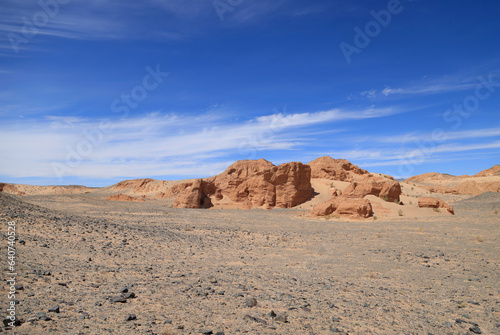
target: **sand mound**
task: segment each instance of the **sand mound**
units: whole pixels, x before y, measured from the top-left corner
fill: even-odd
[[[18,184],[14,184],[0,183],[0,192],[16,195],[59,195],[82,194],[92,192],[96,190],[96,188],[91,188],[84,186],[77,185],[61,186],[41,186]]]
[[[129,201],[144,202],[145,200],[141,198],[136,198],[126,195],[122,194],[118,194],[116,195],[110,196],[105,200],[110,201]]]
[[[449,174],[444,174],[440,173],[430,172],[431,173],[427,173],[411,177],[407,179],[406,178],[406,182],[426,182],[440,180],[448,180],[456,178],[457,177]]]
[[[470,195],[477,195],[486,192],[500,192],[500,165],[496,165],[491,168],[480,172],[472,176],[467,175],[459,176],[455,176],[437,173],[428,173],[412,177],[407,179],[406,182],[409,183],[417,184],[421,187],[431,192],[445,194]]]

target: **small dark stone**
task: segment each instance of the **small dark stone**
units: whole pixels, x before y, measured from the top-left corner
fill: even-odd
[[[288,322],[287,317],[287,315],[283,314],[281,314],[275,318],[275,321],[278,322],[286,323]]]
[[[251,308],[252,307],[256,306],[257,304],[257,300],[254,298],[247,298],[246,301],[246,306]]]
[[[90,317],[88,313],[84,312],[80,312],[80,315],[78,317],[80,320],[89,319]]]
[[[128,292],[128,288],[126,287],[123,288],[118,292],[123,293],[127,293]]]
[[[203,330],[202,329],[201,334],[206,335],[213,335],[213,331],[211,330]]]
[[[478,326],[476,325],[477,326],[470,327],[469,330],[476,334],[482,334],[482,332]]]
[[[135,293],[131,292],[127,292],[129,293],[125,293],[121,295],[122,297],[126,299],[130,299],[135,298]]]
[[[52,319],[44,314],[45,315],[41,315],[39,318],[39,320],[44,321],[51,321]]]
[[[265,320],[248,315],[246,315],[242,318],[246,321],[252,321],[260,323],[267,325],[267,322]]]
[[[334,317],[332,317],[332,321],[335,322],[340,322],[340,318]]]
[[[5,318],[3,321],[5,327],[7,327],[11,326],[12,323],[12,321],[14,326],[19,326],[21,325],[21,321],[16,317],[14,317],[14,320],[12,320],[9,318]]]
[[[271,318],[274,318],[278,315],[272,310],[266,315]]]
[[[218,332],[216,333],[214,334],[216,335],[225,335],[224,332]]]
[[[480,303],[476,301],[469,301],[469,304],[478,305],[480,305]]]
[[[15,290],[20,291],[20,290],[24,290],[24,286],[21,284],[17,284],[19,285],[15,285]]]
[[[116,297],[111,297],[110,300],[111,303],[126,303],[127,301],[127,299],[123,297],[119,296],[114,296]]]
[[[60,313],[60,307],[58,306],[54,306],[50,308],[49,307],[48,312],[59,313]]]
[[[138,317],[134,314],[129,314],[125,319],[125,321],[130,321],[138,319],[136,318]]]
[[[302,307],[302,310],[305,312],[311,312],[311,309],[307,307]]]

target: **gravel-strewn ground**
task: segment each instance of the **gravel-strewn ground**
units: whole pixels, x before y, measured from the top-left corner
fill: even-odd
[[[455,203],[456,217],[425,219],[403,217],[390,221],[370,220],[359,222],[307,218],[306,212],[279,210],[188,210],[171,208],[169,201],[157,200],[140,203],[107,202],[94,195],[12,197],[0,193],[0,218],[3,254],[0,311],[4,317],[7,306],[7,222],[14,219],[17,229],[17,284],[23,285],[17,292],[17,314],[23,323],[14,329],[2,328],[3,332],[17,334],[332,334],[500,334],[499,232],[500,214],[494,213],[500,201],[499,194],[489,194]]]

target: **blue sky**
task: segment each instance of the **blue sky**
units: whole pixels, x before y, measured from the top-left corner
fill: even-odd
[[[216,175],[236,160],[265,158],[276,164],[291,161],[307,162],[324,155],[347,159],[370,171],[404,177],[432,171],[456,174],[473,174],[500,163],[500,25],[500,3],[493,1],[458,1],[394,0],[387,1],[205,0],[147,0],[143,1],[67,0],[18,1],[4,0],[0,6],[0,181],[36,184],[80,184],[103,187],[130,178],[180,179]]]

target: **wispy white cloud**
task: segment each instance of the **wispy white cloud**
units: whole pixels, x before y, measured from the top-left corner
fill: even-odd
[[[410,97],[416,95],[431,95],[472,90],[483,84],[486,81],[489,85],[497,87],[500,86],[498,78],[500,75],[500,71],[490,71],[487,76],[482,77],[466,75],[448,75],[436,78],[430,78],[426,76],[422,79],[407,85],[398,87],[393,87],[387,86],[382,89],[371,89],[360,92],[349,94],[348,99],[350,100],[362,98],[374,99],[378,97],[382,98],[392,96]]]
[[[179,20],[193,20],[202,16],[207,16],[211,8],[210,2],[197,1],[189,3],[177,0],[167,1],[147,0],[142,2],[130,1],[93,1],[73,0],[65,4],[55,3],[58,7],[51,6],[43,8],[36,2],[29,2],[4,0],[0,5],[0,49],[4,50],[3,54],[8,55],[7,50],[12,48],[13,43],[20,50],[34,47],[29,42],[34,38],[44,36],[82,40],[148,39],[180,39],[197,25],[179,25]],[[47,22],[33,26],[33,17],[47,17]],[[161,26],[155,26],[152,17],[158,17]],[[145,21],[140,18],[147,14],[150,20]],[[167,20],[160,20],[162,16],[170,18]]]
[[[105,132],[99,131],[99,123],[94,120],[71,117],[49,116],[39,122],[26,122],[13,124],[0,131],[0,141],[10,144],[0,148],[0,155],[6,163],[0,166],[0,175],[15,177],[43,177],[54,176],[52,163],[57,162],[70,166],[76,154],[81,157],[67,175],[101,178],[138,176],[137,171],[141,171],[140,175],[185,175],[193,173],[193,168],[178,168],[184,165],[211,164],[212,167],[220,167],[220,161],[231,155],[244,155],[250,151],[283,150],[293,150],[303,145],[302,137],[308,142],[307,134],[298,137],[294,129],[343,120],[357,120],[388,116],[398,112],[394,109],[372,109],[362,111],[342,111],[337,109],[323,112],[290,114],[279,113],[260,117],[245,122],[229,123],[224,120],[218,120],[210,114],[200,116],[196,119],[189,117],[171,114],[165,115],[154,113],[141,118],[112,121],[113,128]]]
[[[442,154],[459,153],[464,153],[474,151],[488,150],[500,148],[500,140],[491,142],[471,144],[455,143],[436,144],[428,146],[414,146],[410,147],[390,146],[384,148],[344,150],[334,151],[329,154],[333,157],[337,157],[362,162],[362,166],[396,166],[405,162],[415,160],[420,161],[423,159],[428,162],[432,160],[441,159],[446,159]],[[467,160],[467,157],[462,158]]]
[[[369,141],[374,141],[386,143],[398,143],[421,142],[442,142],[450,140],[463,139],[472,139],[494,137],[500,136],[500,128],[490,128],[470,130],[447,132],[436,131],[436,134],[428,133],[409,133],[401,135],[380,137],[373,139],[369,139]]]
[[[452,92],[457,91],[463,91],[473,89],[479,84],[475,83],[470,83],[468,84],[447,84],[424,86],[417,86],[405,88],[392,88],[388,87],[384,88],[381,92],[384,96],[395,95],[395,94],[404,95],[429,94],[436,94]]]
[[[360,93],[360,95],[367,98],[372,99],[376,97],[377,91],[376,89],[372,89],[370,90],[364,91]]]

